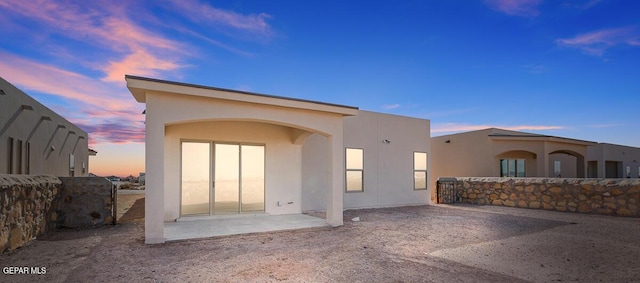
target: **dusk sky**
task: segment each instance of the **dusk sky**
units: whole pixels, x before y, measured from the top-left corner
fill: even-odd
[[[354,106],[366,110],[431,119],[432,136],[492,127],[640,147],[640,0],[515,0],[347,1],[50,1],[0,0],[0,75],[48,107],[90,133],[90,147],[98,151],[98,155],[90,158],[90,172],[100,175],[136,175],[144,170],[144,105],[136,102],[126,87],[125,74]]]

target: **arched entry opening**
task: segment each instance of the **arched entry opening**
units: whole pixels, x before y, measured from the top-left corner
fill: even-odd
[[[176,123],[166,126],[165,132],[166,146],[171,154],[166,158],[176,160],[165,165],[171,167],[166,170],[165,201],[166,219],[174,219],[191,216],[253,213],[284,214],[300,213],[303,190],[300,187],[302,175],[301,166],[302,158],[301,149],[307,138],[315,132],[267,121],[247,120],[211,119]]]
[[[548,177],[565,178],[585,178],[585,160],[583,155],[574,151],[566,150],[557,150],[549,153],[549,165],[548,163],[549,172],[546,172]]]
[[[270,214],[300,214],[301,172],[301,162],[300,143],[308,136],[306,132],[319,133],[326,137],[328,163],[324,171],[328,182],[326,223],[333,226],[343,225],[343,197],[342,193],[343,173],[343,117],[357,115],[358,109],[354,107],[267,95],[132,76],[126,76],[127,86],[138,102],[146,103],[145,138],[145,157],[147,190],[145,200],[145,243],[161,243],[165,241],[164,222],[179,219],[180,213],[181,141],[190,139],[229,144],[264,144],[265,158],[265,213]],[[226,131],[219,131],[218,124],[208,125],[214,132],[201,125],[212,121],[240,123],[237,127],[227,125]],[[186,131],[190,135],[182,135],[180,131]],[[210,137],[211,132],[221,136]]]

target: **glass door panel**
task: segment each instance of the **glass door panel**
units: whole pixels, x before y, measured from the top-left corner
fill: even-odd
[[[215,144],[215,153],[214,174],[215,178],[214,187],[214,214],[219,214],[238,213],[240,210],[239,204],[240,192],[240,146],[227,144]]]
[[[264,146],[258,146],[242,145],[241,148],[241,193],[241,212],[258,211],[264,211],[264,158],[265,154],[264,150]]]
[[[181,183],[181,215],[205,214],[209,214],[210,202],[210,143],[186,142],[182,142]]]

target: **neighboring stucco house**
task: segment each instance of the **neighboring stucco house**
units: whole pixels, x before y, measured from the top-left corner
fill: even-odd
[[[362,111],[354,107],[267,95],[132,76],[126,76],[127,86],[137,101],[146,104],[146,166],[145,243],[164,243],[164,222],[197,215],[215,215],[248,213],[285,214],[297,214],[309,210],[326,210],[326,222],[333,226],[342,225],[344,208],[391,206],[428,203],[430,143],[430,125],[428,120],[412,118]]]
[[[86,132],[35,100],[2,78],[0,78],[0,174],[49,174],[62,177],[71,176],[87,176],[89,171],[89,156],[91,151],[88,147],[88,136]]]
[[[586,159],[588,147],[598,145],[593,142],[553,136],[528,133],[492,128],[482,130],[432,137],[431,147],[433,167],[430,181],[433,186],[439,177],[546,177],[583,178],[587,176],[587,164]],[[436,196],[432,194],[432,199]]]
[[[587,152],[588,166],[588,178],[640,178],[640,148],[627,146],[604,143],[600,143],[589,147]]]

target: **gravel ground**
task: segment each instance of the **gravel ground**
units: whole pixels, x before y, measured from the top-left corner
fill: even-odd
[[[423,206],[345,211],[345,226],[334,228],[319,228],[293,231],[264,233],[172,242],[147,246],[143,242],[143,222],[140,213],[143,202],[129,198],[129,203],[135,213],[123,213],[120,225],[79,231],[59,230],[22,248],[0,256],[0,266],[46,267],[46,275],[0,275],[0,282],[272,282],[280,281],[301,282],[528,282],[574,281],[587,282],[640,282],[640,223],[638,219],[609,217],[486,206]],[[359,222],[350,221],[355,217],[361,217]]]

